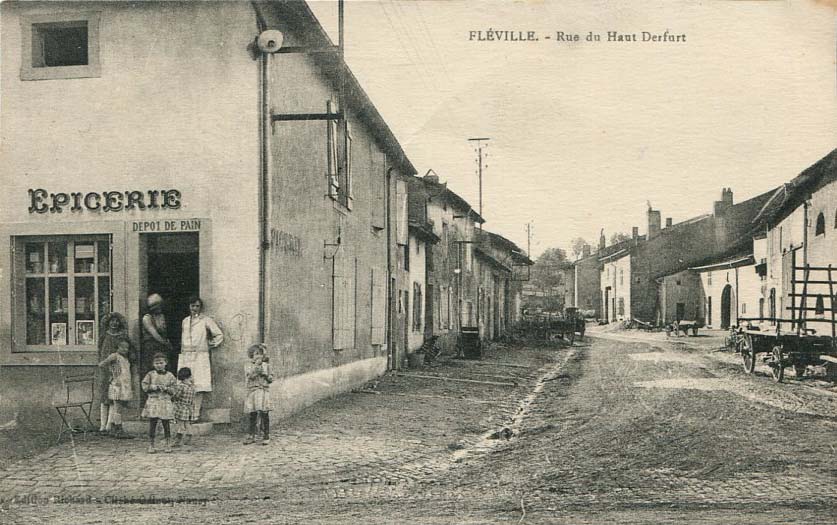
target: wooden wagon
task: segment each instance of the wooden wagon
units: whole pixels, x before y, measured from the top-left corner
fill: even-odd
[[[741,318],[733,342],[741,355],[745,372],[752,373],[759,358],[770,367],[773,379],[778,382],[783,381],[785,368],[792,367],[798,377],[802,377],[810,365],[820,365],[826,363],[837,363],[837,309],[835,291],[837,284],[835,277],[836,270],[830,265],[826,267],[814,267],[807,265],[800,267],[794,266],[790,296],[792,304],[786,308],[790,313],[790,318],[780,317]],[[828,294],[811,292],[810,286],[828,287]],[[802,280],[796,278],[799,272],[804,272]],[[798,284],[802,286],[801,293],[797,293]],[[812,280],[812,274],[820,277]]]

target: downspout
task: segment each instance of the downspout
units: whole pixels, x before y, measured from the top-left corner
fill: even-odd
[[[735,303],[736,325],[740,324],[738,320],[740,315],[739,310],[740,299],[739,290],[739,268],[737,267],[733,270],[735,270]]]
[[[388,369],[395,370],[395,364],[393,342],[393,333],[394,309],[395,305],[393,299],[394,290],[392,286],[392,276],[393,272],[392,263],[392,233],[391,210],[391,193],[392,175],[394,168],[388,168],[386,172],[386,203],[385,207],[386,223],[387,259],[387,322],[386,341],[387,347]]]
[[[259,284],[258,327],[258,341],[264,343],[266,338],[267,310],[269,302],[268,295],[268,250],[270,245],[269,232],[270,177],[271,163],[270,133],[272,125],[271,120],[269,94],[269,79],[270,53],[261,52],[254,43],[255,50],[259,55],[260,126],[260,167],[259,190]],[[259,34],[268,28],[265,19],[257,3],[251,2],[256,15]]]

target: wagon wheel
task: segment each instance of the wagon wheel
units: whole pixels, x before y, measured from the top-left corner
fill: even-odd
[[[755,368],[755,360],[756,354],[753,343],[752,337],[748,334],[744,334],[739,341],[739,351],[742,357],[745,373],[752,374]]]
[[[775,382],[780,383],[782,382],[784,376],[783,351],[782,353],[783,347],[780,345],[774,346],[772,351],[773,361],[771,364],[771,374]]]

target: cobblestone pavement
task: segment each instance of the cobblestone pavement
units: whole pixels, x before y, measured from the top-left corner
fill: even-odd
[[[0,473],[3,494],[152,496],[213,498],[196,504],[152,505],[18,503],[5,505],[0,521],[36,523],[167,523],[179,518],[214,523],[407,523],[837,523],[837,449],[837,400],[829,393],[774,384],[762,377],[748,377],[698,352],[634,340],[616,340],[614,335],[568,349],[495,349],[484,364],[456,362],[420,373],[501,382],[518,382],[517,387],[399,377],[381,379],[377,394],[353,393],[316,406],[281,424],[276,445],[264,448],[240,447],[237,435],[207,437],[189,454],[148,456],[122,443],[98,442],[56,448],[30,460],[6,466]],[[100,479],[103,472],[113,473],[113,479]],[[795,398],[794,404],[774,400]]]

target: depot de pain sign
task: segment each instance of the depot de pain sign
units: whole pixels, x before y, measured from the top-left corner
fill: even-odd
[[[51,193],[44,189],[29,189],[30,205],[28,209],[29,213],[54,213],[92,211],[117,212],[125,210],[166,209],[179,209],[181,205],[181,191],[173,189],[138,191],[139,190],[91,192],[61,192]]]

